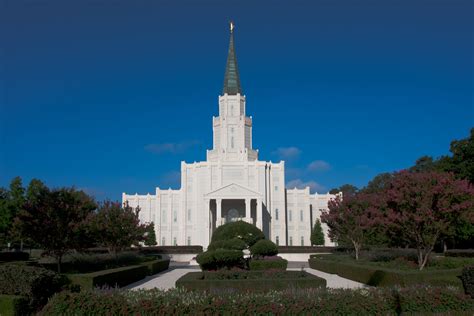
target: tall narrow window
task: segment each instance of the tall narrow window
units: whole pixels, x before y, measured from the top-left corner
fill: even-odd
[[[278,221],[279,219],[279,211],[277,208],[275,211],[275,220]]]
[[[292,219],[292,210],[289,210],[289,220],[291,223]]]
[[[187,245],[190,246],[191,244],[191,238],[192,237],[188,236],[187,241]]]
[[[173,245],[176,246],[177,246],[177,238],[175,237],[173,237]]]
[[[304,246],[304,238],[305,237],[301,236],[301,246]]]
[[[166,223],[167,219],[166,215],[166,211],[164,208],[162,211],[162,222]]]
[[[289,244],[289,246],[293,246],[293,239],[290,235]]]
[[[275,242],[278,247],[279,244],[279,236],[276,236]]]
[[[231,147],[233,150],[234,146],[234,138],[232,135],[231,140]]]
[[[191,222],[191,213],[192,213],[191,209],[188,209],[188,222]]]
[[[173,220],[176,224],[177,220],[177,212],[178,211],[174,210],[173,216]]]
[[[300,210],[300,221],[303,221],[303,210]]]
[[[166,238],[164,237],[162,237],[162,246],[165,246],[166,244]]]

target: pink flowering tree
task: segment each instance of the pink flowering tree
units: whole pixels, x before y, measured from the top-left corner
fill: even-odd
[[[363,193],[359,193],[354,195],[348,195],[343,198],[337,197],[328,203],[329,212],[322,212],[321,218],[322,222],[327,224],[329,228],[329,236],[333,241],[349,243],[352,245],[355,251],[355,259],[358,260],[361,249],[370,233],[372,228],[377,224],[378,217],[373,208],[375,196]]]
[[[474,190],[471,184],[466,180],[456,180],[453,174],[433,172],[417,173],[403,171],[396,174],[383,194],[384,204],[376,206],[384,224],[390,229],[394,229],[402,234],[407,239],[413,242],[417,249],[419,271],[424,268],[437,240],[441,234],[448,234],[454,229],[453,224],[458,218],[464,218],[473,223],[474,209]]]

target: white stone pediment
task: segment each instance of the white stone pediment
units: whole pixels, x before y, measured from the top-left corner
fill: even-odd
[[[208,193],[203,196],[206,198],[215,198],[232,199],[255,198],[262,198],[261,194],[257,192],[245,187],[238,184],[232,183],[216,190]]]

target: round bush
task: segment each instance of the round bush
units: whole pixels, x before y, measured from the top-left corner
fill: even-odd
[[[250,246],[250,250],[253,256],[258,257],[273,256],[277,254],[278,254],[278,248],[276,244],[269,240],[260,240],[251,247]]]
[[[233,239],[225,240],[221,240],[213,242],[208,246],[208,250],[226,249],[231,250],[243,250],[247,248],[247,247],[246,243],[242,240],[238,238],[231,238]]]
[[[243,255],[242,251],[238,250],[216,249],[218,250],[208,251],[198,255],[196,259],[202,270],[216,270],[224,268],[228,268],[229,269],[233,267],[243,267],[244,263]]]
[[[226,224],[217,228],[213,234],[211,242],[212,243],[219,241],[232,239],[237,238],[243,240],[249,247],[253,245],[258,241],[265,238],[265,236],[262,231],[255,226],[251,224],[242,221],[239,221]]]

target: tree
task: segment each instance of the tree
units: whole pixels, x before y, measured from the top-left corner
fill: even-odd
[[[431,156],[423,156],[418,159],[417,160],[414,166],[410,168],[410,171],[417,172],[422,172],[439,171],[440,166],[439,165],[438,160],[434,160]]]
[[[45,254],[49,254],[56,258],[59,273],[61,270],[61,265],[63,256],[70,251],[74,249],[81,249],[86,246],[84,237],[87,224],[87,220],[91,213],[96,207],[94,200],[82,191],[78,191],[73,188],[65,188],[52,190],[42,187],[41,193],[37,194],[34,199],[27,201],[15,220],[15,225],[21,235],[29,238],[39,245],[44,250]]]
[[[444,163],[446,171],[453,172],[458,178],[462,179],[466,179],[474,184],[474,127],[470,131],[470,135],[467,139],[455,140],[451,143],[450,150],[453,156],[444,160],[448,160]]]
[[[312,230],[310,240],[311,238],[311,244],[314,245],[324,245],[325,241],[324,238],[324,234],[322,228],[321,223],[319,219],[317,219]]]
[[[341,192],[343,193],[343,196],[347,196],[350,195],[350,196],[354,195],[358,192],[358,188],[356,186],[349,184],[345,184],[338,188],[331,189],[329,193],[334,194]]]
[[[328,203],[329,212],[323,211],[321,217],[321,221],[329,226],[329,237],[334,241],[345,243],[350,243],[354,247],[355,253],[355,259],[358,260],[360,251],[367,238],[371,228],[377,224],[378,217],[374,214],[371,205],[376,204],[371,202],[376,196],[360,193],[355,195],[344,197],[344,199],[337,197]]]
[[[11,242],[13,238],[13,233],[12,228],[14,219],[17,215],[20,210],[23,206],[25,202],[25,190],[22,185],[22,181],[20,177],[16,177],[11,180],[9,190],[4,189],[0,189],[0,236],[3,240],[7,242]]]
[[[91,230],[99,244],[107,247],[110,253],[114,254],[114,255],[117,260],[117,253],[127,247],[138,244],[145,239],[146,226],[144,224],[140,224],[139,216],[140,208],[138,207],[134,209],[127,204],[122,205],[118,202],[105,201],[104,203],[100,204],[97,213],[90,217],[90,224]]]
[[[150,222],[146,227],[146,231],[145,242],[144,242],[146,246],[156,246],[157,244],[155,230],[155,226],[153,222]]]
[[[366,193],[379,193],[385,190],[392,179],[394,174],[390,173],[381,173],[374,177],[367,185],[363,190]]]
[[[417,173],[403,171],[396,174],[385,192],[383,205],[378,205],[379,214],[384,214],[383,219],[387,226],[395,230],[413,243],[417,249],[418,257],[418,266],[420,270],[424,268],[437,240],[441,234],[451,234],[454,228],[454,224],[458,218],[462,218],[474,224],[474,189],[467,180],[456,180],[453,174],[433,172]]]

